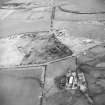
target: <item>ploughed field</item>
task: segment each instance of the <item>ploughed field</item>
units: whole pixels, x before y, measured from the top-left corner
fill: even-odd
[[[49,32],[44,31],[46,32],[41,32],[25,33],[17,35],[13,35],[7,38],[2,38],[0,41],[0,51],[1,55],[0,60],[0,65],[3,66],[14,66],[19,65],[40,64],[48,62],[59,59],[72,55],[73,52],[65,45],[58,40],[55,35],[51,34],[49,34]]]

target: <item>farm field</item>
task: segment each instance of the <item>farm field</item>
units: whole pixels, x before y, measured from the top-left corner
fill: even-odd
[[[105,0],[53,0],[35,0],[0,0],[0,105],[105,105],[105,99],[104,101],[105,93],[105,32]],[[55,9],[55,14],[53,22],[53,34],[49,32],[51,24],[52,4],[57,7]]]

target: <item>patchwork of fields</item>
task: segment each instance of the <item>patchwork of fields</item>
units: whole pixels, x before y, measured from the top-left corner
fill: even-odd
[[[56,33],[56,41],[53,40],[55,36],[49,36],[45,37],[50,29],[51,21],[51,15],[53,0],[0,0],[0,39],[0,47],[0,64],[3,67],[0,67],[0,105],[105,105],[105,99],[104,101],[105,93],[105,41],[105,0],[54,0],[54,5],[56,5],[54,21],[53,22],[53,28],[60,30],[67,30],[67,36],[61,33]],[[42,37],[37,36],[35,32],[42,31],[42,33],[47,31],[46,35],[41,33]],[[36,65],[35,63],[41,61],[45,62],[52,59],[57,61],[52,61],[49,63],[41,63]],[[78,82],[78,78],[79,73],[83,73],[81,79],[82,80]],[[74,90],[72,89],[74,82],[77,83]],[[23,35],[22,37],[23,39],[17,37],[17,35]],[[11,39],[13,36],[13,40],[8,40],[8,35]],[[67,72],[71,73],[70,76],[67,76]],[[16,66],[9,67],[9,65],[14,65]],[[20,49],[17,52],[17,46]],[[22,59],[23,63],[19,63]],[[77,79],[77,80],[72,79],[72,77]],[[74,75],[76,71],[76,76]],[[69,85],[68,90],[67,85]],[[85,77],[83,80],[83,76]],[[73,76],[72,71],[74,74]],[[76,55],[79,54],[79,56]]]

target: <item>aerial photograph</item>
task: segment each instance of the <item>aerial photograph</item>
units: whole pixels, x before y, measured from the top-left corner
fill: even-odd
[[[105,105],[105,0],[0,0],[0,105]]]

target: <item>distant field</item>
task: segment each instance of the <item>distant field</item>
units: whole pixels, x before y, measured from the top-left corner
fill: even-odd
[[[10,1],[12,0],[0,0],[0,7],[6,2]]]
[[[16,33],[14,34],[26,32],[30,32],[42,30],[49,30],[50,22],[50,13],[48,12],[43,13],[43,11],[39,13],[34,11],[35,10],[23,11],[21,12],[17,10],[12,11],[7,9],[7,11],[2,9],[0,11],[0,37],[4,37]],[[97,38],[105,39],[105,14],[89,15],[83,15],[67,13],[63,12],[58,9],[57,11],[56,9],[56,16],[55,23],[54,27],[59,28],[60,26],[60,28],[64,27],[67,28],[70,33],[70,35],[77,36],[86,36],[90,38],[96,38],[97,35]],[[78,7],[80,12],[93,12],[90,10],[99,11],[105,10],[105,4],[102,8],[101,2],[99,3],[99,0],[97,0],[97,3],[92,1],[96,1],[94,0],[57,0],[53,0],[57,3],[63,3],[68,2],[70,6],[64,8],[72,10],[78,10]],[[20,2],[25,2],[23,3],[29,2],[33,2],[37,4],[44,3],[49,3],[47,2],[52,0],[0,0],[0,5],[1,5],[6,2],[10,1],[19,3]],[[100,4],[98,7],[97,8],[97,4]],[[101,21],[101,23],[99,22],[97,21]],[[28,12],[31,11],[33,12]],[[103,20],[103,24],[102,22]],[[90,4],[92,5],[89,5]]]

